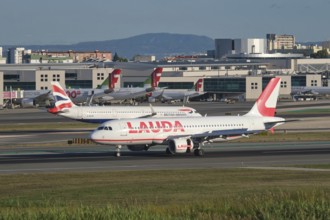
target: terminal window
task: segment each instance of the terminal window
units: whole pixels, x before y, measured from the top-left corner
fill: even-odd
[[[311,80],[311,86],[317,86],[317,80]]]
[[[257,82],[255,83],[251,83],[251,89],[258,89],[258,83]]]
[[[281,88],[287,88],[287,82],[285,81],[281,81]]]

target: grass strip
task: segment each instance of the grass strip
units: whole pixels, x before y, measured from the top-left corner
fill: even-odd
[[[330,139],[330,132],[308,132],[290,133],[280,132],[275,130],[276,133],[273,134],[269,132],[263,132],[257,135],[252,135],[248,138],[243,138],[232,141],[234,142],[244,143],[247,142],[280,142],[301,141],[329,141]]]
[[[53,130],[74,129],[88,129],[92,130],[96,128],[99,124],[95,124],[76,122],[59,122],[57,123],[32,123],[12,124],[4,124],[0,127],[0,131],[4,131],[8,132],[15,131],[22,131],[41,130]]]
[[[330,169],[330,164],[308,164],[304,165],[293,165],[292,167],[302,168],[306,168],[319,169]]]
[[[134,171],[83,173],[51,174],[0,175],[0,219],[123,219],[330,219],[330,174],[321,172],[286,171],[278,170],[222,169],[201,169],[202,170]]]
[[[330,114],[330,109],[326,108],[319,108],[311,109],[313,108],[310,108],[306,109],[301,109],[286,111],[281,112],[281,114],[312,114],[310,115],[317,114]]]

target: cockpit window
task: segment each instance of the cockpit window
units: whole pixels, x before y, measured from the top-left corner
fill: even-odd
[[[101,126],[96,129],[98,130],[112,130],[112,127],[102,126]]]

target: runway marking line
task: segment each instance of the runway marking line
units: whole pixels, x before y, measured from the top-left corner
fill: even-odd
[[[245,169],[252,169],[269,170],[276,170],[293,171],[301,171],[316,172],[320,172],[318,171],[325,172],[330,172],[330,169],[326,169],[310,168],[306,168],[290,167],[242,167]]]

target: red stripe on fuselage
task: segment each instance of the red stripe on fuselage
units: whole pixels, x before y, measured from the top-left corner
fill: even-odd
[[[188,112],[193,111],[190,109],[179,109],[179,111]]]
[[[98,142],[131,142],[146,141],[163,141],[166,139],[154,139],[150,138],[152,139],[93,139],[93,141]]]

